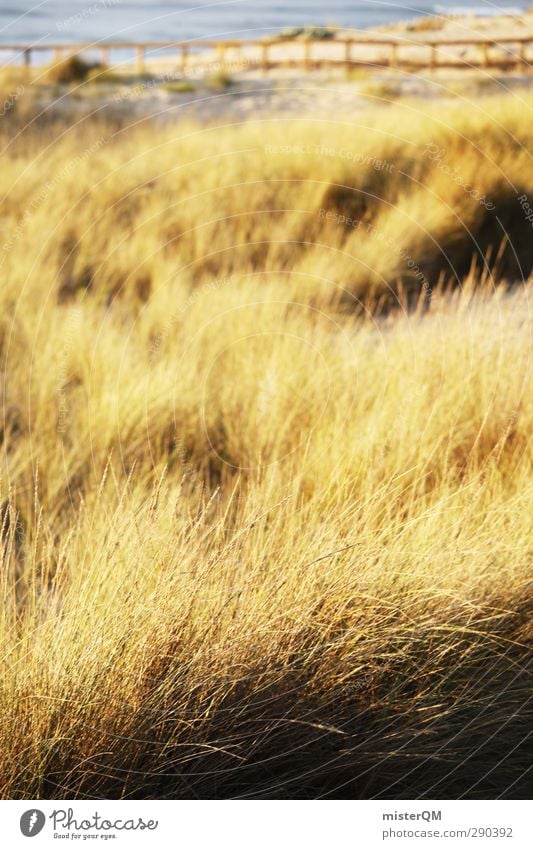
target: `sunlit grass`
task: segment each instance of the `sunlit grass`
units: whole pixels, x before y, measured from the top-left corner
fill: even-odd
[[[531,129],[517,100],[493,100],[486,112],[414,110],[406,105],[363,114],[358,126],[342,122],[260,121],[240,127],[123,127],[95,118],[74,128],[52,122],[3,133],[0,345],[2,353],[2,633],[4,670],[0,686],[1,793],[4,797],[387,796],[524,795],[527,768],[529,595],[532,554],[530,287],[531,231],[515,196],[531,190]],[[495,205],[491,211],[464,188],[465,183]]]

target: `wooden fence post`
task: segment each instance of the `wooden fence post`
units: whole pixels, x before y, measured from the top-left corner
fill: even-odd
[[[306,40],[304,43],[304,67],[307,72],[311,69],[311,44],[312,44],[310,40]]]
[[[351,53],[352,41],[345,41],[344,61],[346,73],[348,75],[350,71],[351,67]]]
[[[519,44],[519,51],[518,62],[527,70],[529,64],[526,57],[527,42],[524,41]]]
[[[181,72],[184,76],[187,70],[188,50],[188,45],[183,44],[181,48]]]
[[[136,45],[136,69],[137,73],[142,73],[145,67],[144,58],[145,54],[143,45]]]
[[[269,67],[268,52],[268,43],[264,42],[261,45],[261,64],[263,75],[267,73]]]

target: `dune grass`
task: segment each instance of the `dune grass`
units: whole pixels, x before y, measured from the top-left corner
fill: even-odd
[[[57,61],[52,62],[46,70],[45,77],[46,81],[53,83],[73,84],[82,82],[89,78],[93,70],[98,70],[98,66],[91,65],[82,57],[75,54],[71,54]]]
[[[516,197],[532,189],[530,101],[485,100],[483,111],[413,109],[407,104],[367,112],[355,123],[264,120],[238,127],[124,126],[95,117],[74,127],[42,118],[20,131],[13,122],[0,125],[3,153],[0,324],[2,363],[2,678],[0,682],[0,793],[3,798],[452,797],[524,796],[529,768],[532,517],[532,433],[530,289],[531,228]]]

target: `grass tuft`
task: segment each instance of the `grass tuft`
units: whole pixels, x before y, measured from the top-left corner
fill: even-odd
[[[194,83],[186,80],[180,80],[174,81],[165,82],[162,88],[166,91],[170,93],[176,93],[180,94],[185,93],[192,93],[196,91],[196,87]]]
[[[68,84],[85,81],[90,75],[93,66],[77,55],[71,55],[53,63],[48,68],[46,74],[46,80],[51,83],[60,84]]]
[[[233,78],[226,71],[220,71],[210,74],[206,78],[206,83],[209,88],[215,91],[222,91],[230,89],[234,84]]]

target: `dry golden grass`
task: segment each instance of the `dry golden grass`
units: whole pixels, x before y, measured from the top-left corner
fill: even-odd
[[[443,29],[445,24],[449,17],[441,16],[433,16],[429,17],[424,17],[409,24],[406,27],[408,31],[420,32],[435,31],[439,31]]]
[[[523,796],[528,767],[530,603],[532,488],[529,287],[532,230],[516,197],[532,189],[530,102],[511,98],[485,102],[484,111],[400,106],[362,113],[355,123],[265,120],[239,127],[123,126],[96,117],[73,127],[45,117],[25,127],[3,122],[0,330],[2,361],[2,642],[0,794],[5,797],[397,797]],[[451,169],[493,204],[491,211],[465,191]]]

